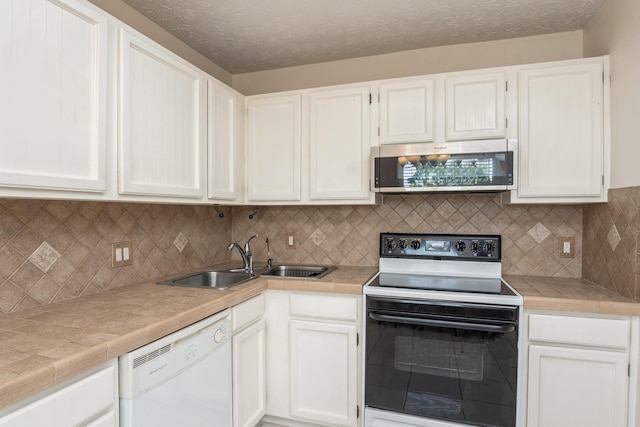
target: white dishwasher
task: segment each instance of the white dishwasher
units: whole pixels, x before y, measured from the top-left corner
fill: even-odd
[[[226,310],[119,357],[120,387],[120,427],[158,427],[193,426],[232,427],[232,359],[230,335],[230,310]]]

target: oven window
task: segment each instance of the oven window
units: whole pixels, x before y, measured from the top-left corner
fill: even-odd
[[[403,322],[374,320],[368,315],[366,329],[367,350],[365,379],[366,405],[371,407],[431,418],[463,422],[470,425],[514,427],[516,418],[517,338],[517,328],[512,332],[492,332],[446,327],[407,324]]]

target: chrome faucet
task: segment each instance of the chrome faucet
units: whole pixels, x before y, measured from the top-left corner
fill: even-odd
[[[230,243],[227,248],[228,251],[231,251],[234,247],[238,249],[242,258],[244,266],[244,271],[253,275],[254,273],[254,260],[252,252],[251,253],[250,242],[255,238],[260,236],[256,234],[250,237],[245,244],[244,249],[241,246],[234,242]],[[270,251],[269,239],[265,237],[265,242],[267,245],[267,256],[268,258],[266,267],[271,269],[272,261]]]

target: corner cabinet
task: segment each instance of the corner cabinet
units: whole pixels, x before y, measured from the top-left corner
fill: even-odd
[[[119,32],[118,73],[118,150],[119,192],[125,194],[167,196],[193,198],[204,198],[205,142],[205,80],[203,72],[157,44],[126,28],[121,28]]]
[[[94,192],[104,192],[106,188],[107,53],[108,15],[87,2],[72,0],[7,0],[0,3],[0,79],[3,83],[0,89],[0,135],[0,186]],[[18,191],[11,195],[21,196]]]
[[[591,317],[586,315],[556,314],[531,312],[527,314],[528,324],[528,373],[526,426],[534,427],[626,427],[630,392],[630,349],[631,325],[629,317]]]
[[[243,201],[244,143],[243,138],[244,120],[244,97],[240,94],[217,82],[212,78],[207,78],[207,131],[208,151],[207,155],[208,165],[208,198],[212,200],[219,200],[226,203],[239,203]]]
[[[370,85],[347,85],[326,88],[247,97],[247,203],[254,204],[375,204],[375,196],[369,189],[370,123]]]
[[[277,424],[287,424],[286,419],[323,425],[357,427],[360,423],[361,395],[358,390],[361,378],[361,347],[359,343],[361,296],[315,293],[268,291],[266,316],[269,327],[267,334],[267,376],[271,379],[267,386],[267,415]]]
[[[511,202],[528,203],[577,203],[606,201],[608,134],[607,126],[608,104],[608,81],[607,58],[598,57],[517,67],[519,83],[519,175],[518,189],[510,193]]]

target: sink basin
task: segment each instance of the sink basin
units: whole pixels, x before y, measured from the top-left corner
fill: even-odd
[[[215,271],[201,271],[203,272],[194,273],[158,282],[158,284],[202,288],[209,288],[222,290],[237,285],[241,284],[255,277],[247,273],[241,272]]]
[[[307,278],[318,279],[328,274],[336,269],[336,267],[312,265],[278,265],[260,275],[263,276],[271,276],[295,278]]]

